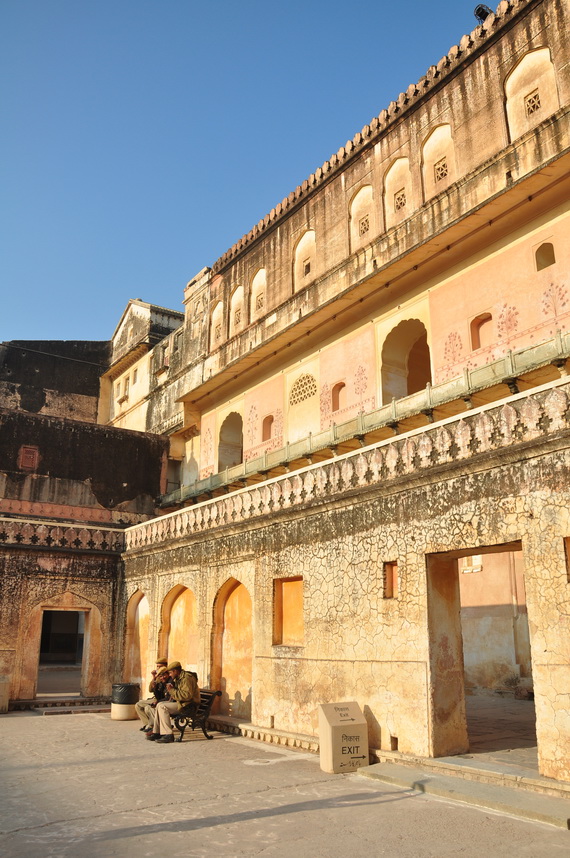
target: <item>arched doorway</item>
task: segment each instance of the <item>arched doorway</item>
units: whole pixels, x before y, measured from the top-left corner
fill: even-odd
[[[127,609],[124,669],[124,680],[128,682],[140,682],[143,693],[149,680],[149,673],[150,667],[148,639],[149,631],[149,605],[146,595],[138,589],[129,600]]]
[[[382,351],[382,365],[381,369],[382,385],[382,401],[385,405],[395,398],[400,398],[424,389],[427,383],[431,383],[431,362],[426,329],[422,322],[416,319],[401,321],[387,336]]]
[[[23,640],[21,668],[16,679],[13,695],[14,699],[33,699],[36,694],[41,647],[42,631],[44,627],[44,616],[46,612],[57,613],[70,611],[75,614],[82,614],[84,618],[83,647],[81,670],[80,695],[86,697],[93,697],[107,693],[108,686],[107,677],[102,675],[102,647],[101,612],[94,603],[70,591],[66,591],[39,603],[29,612],[26,625],[22,630]]]
[[[197,672],[199,656],[199,639],[196,598],[194,592],[182,585],[176,585],[165,597],[162,607],[162,621],[159,652],[171,661],[176,660],[181,662],[183,668]]]
[[[252,603],[247,588],[237,580],[232,578],[224,584],[218,593],[214,606],[213,658],[212,673],[212,687],[223,690],[219,713],[247,719],[251,717],[252,670],[253,658]]]
[[[235,465],[240,464],[243,460],[243,420],[241,415],[236,412],[231,412],[223,422],[220,430],[218,448],[218,472]]]

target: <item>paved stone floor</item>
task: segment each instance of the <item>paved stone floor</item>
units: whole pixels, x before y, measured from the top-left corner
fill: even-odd
[[[49,665],[51,666],[41,666],[38,672],[37,697],[41,698],[48,695],[56,696],[79,697],[81,678],[81,666],[69,666]]]
[[[470,748],[469,753],[475,761],[496,762],[500,767],[515,766],[529,769],[529,774],[538,775],[538,764],[534,701],[516,700],[510,697],[502,697],[498,696],[478,696],[466,697],[466,707]]]
[[[218,733],[210,743],[199,733],[191,734],[182,744],[159,745],[145,740],[137,722],[117,722],[102,714],[80,714],[46,717],[27,712],[2,715],[0,736],[1,784],[0,820],[2,852],[11,858],[88,858],[166,856],[190,858],[215,855],[278,858],[372,858],[383,856],[434,858],[480,858],[516,853],[518,858],[553,858],[570,855],[570,832],[452,803],[353,775],[329,775],[320,771],[316,756]]]

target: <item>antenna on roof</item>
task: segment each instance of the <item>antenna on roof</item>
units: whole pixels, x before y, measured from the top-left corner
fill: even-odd
[[[478,4],[474,10],[474,14],[477,20],[481,24],[483,24],[487,17],[491,14],[493,14],[493,10],[485,4]]]

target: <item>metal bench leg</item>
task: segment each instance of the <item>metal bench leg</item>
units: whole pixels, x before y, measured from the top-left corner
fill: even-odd
[[[207,739],[212,740],[213,738],[213,736],[208,734],[206,730],[206,725],[204,720],[201,725],[202,730],[206,738]]]

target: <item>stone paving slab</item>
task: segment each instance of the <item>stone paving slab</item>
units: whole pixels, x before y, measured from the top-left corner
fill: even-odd
[[[0,826],[2,852],[11,858],[159,858],[204,858],[219,854],[227,858],[388,858],[478,858],[515,850],[518,858],[562,858],[570,853],[570,833],[543,824],[527,822],[352,775],[330,775],[320,771],[318,756],[216,732],[210,742],[200,733],[189,734],[182,743],[162,745],[147,741],[139,730],[139,722],[118,722],[103,714],[86,714],[81,718],[39,718],[31,712],[9,713],[0,719],[0,780],[2,787]]]
[[[475,806],[507,813],[520,818],[543,822],[568,830],[570,826],[570,798],[560,798],[478,781],[459,778],[433,772],[427,772],[423,769],[389,763],[379,763],[371,766],[361,768],[358,773],[361,777],[375,779],[404,788],[453,800]],[[570,841],[568,847],[570,855]]]

